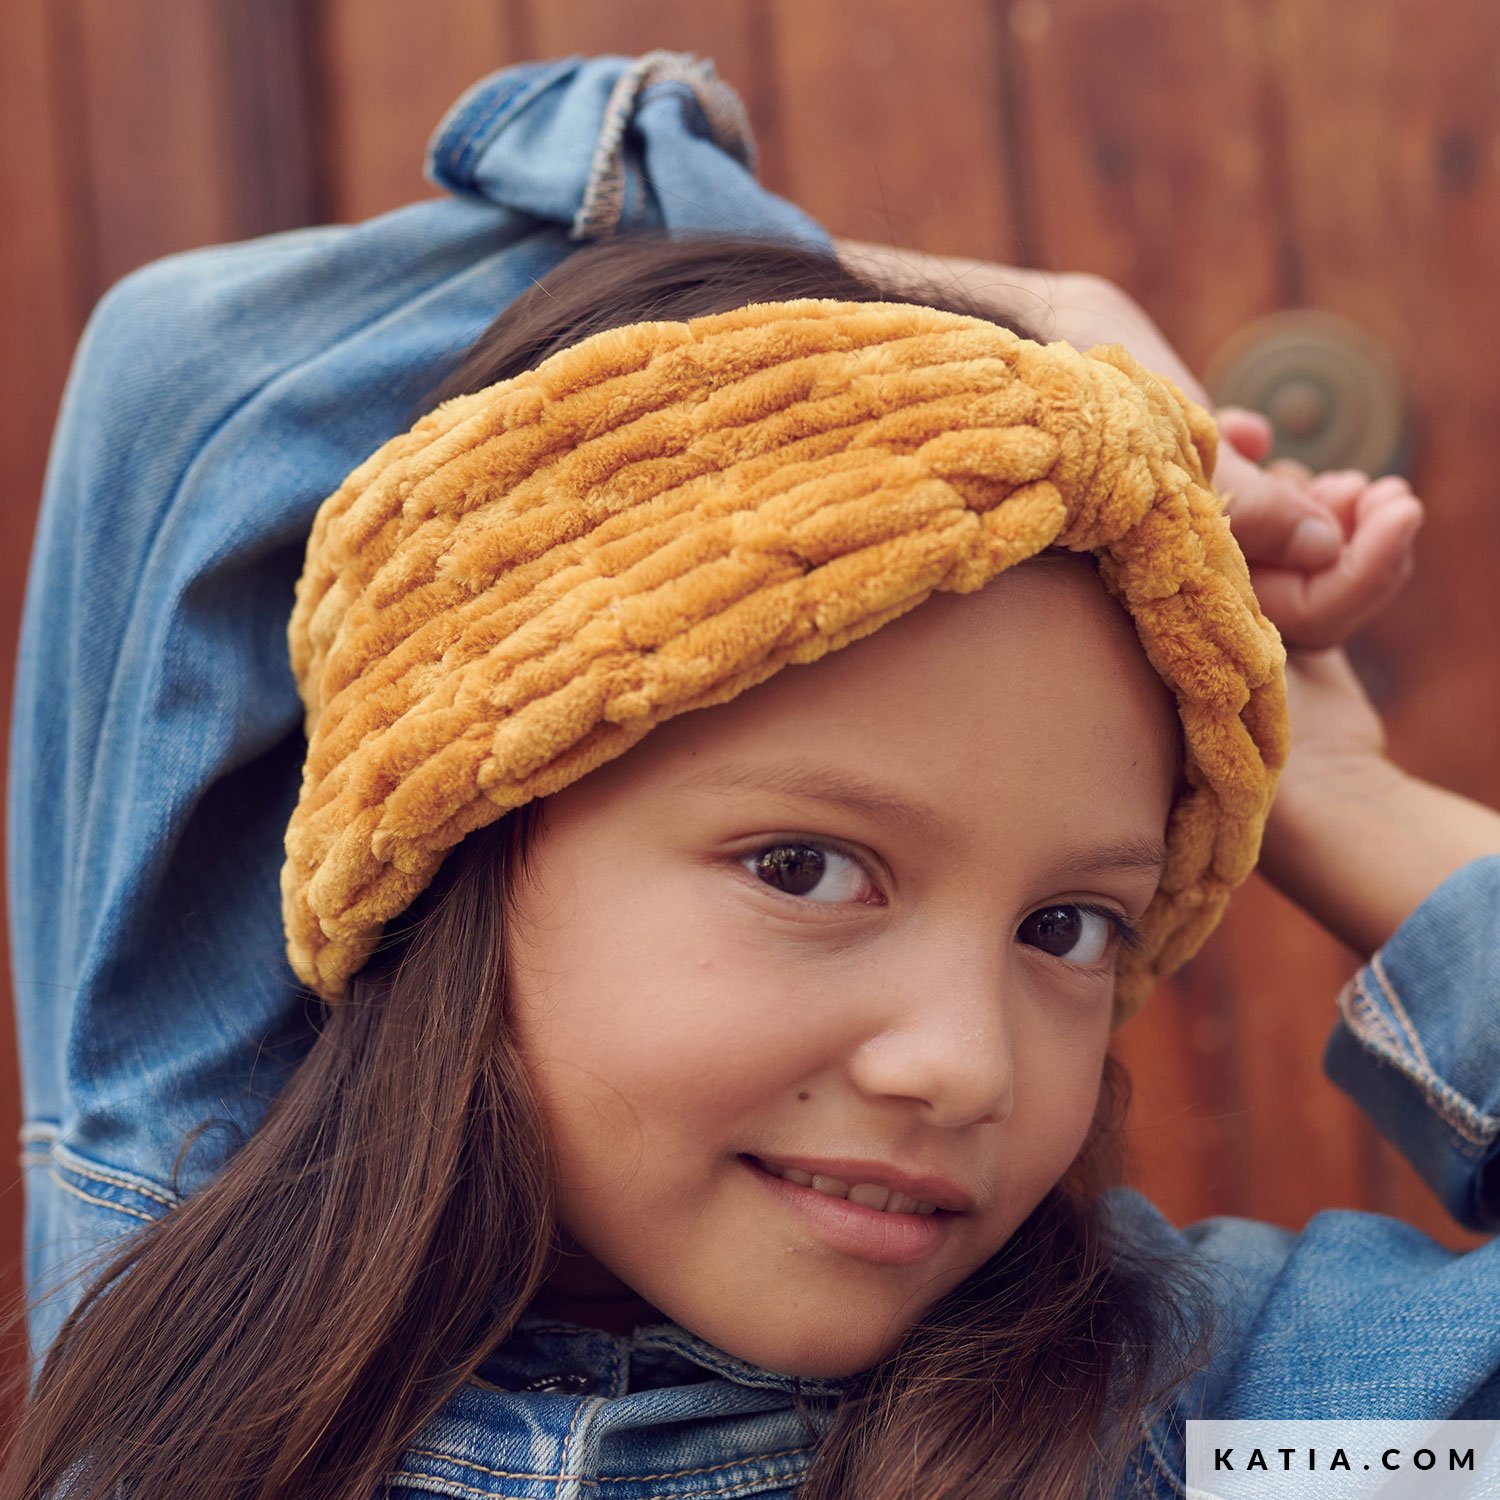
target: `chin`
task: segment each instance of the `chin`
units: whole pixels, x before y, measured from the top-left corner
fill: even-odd
[[[877,1328],[851,1329],[846,1321],[797,1323],[785,1318],[769,1320],[762,1314],[743,1321],[717,1319],[683,1325],[731,1355],[777,1373],[806,1378],[845,1378],[868,1370],[896,1348],[906,1328],[887,1329],[885,1338]]]

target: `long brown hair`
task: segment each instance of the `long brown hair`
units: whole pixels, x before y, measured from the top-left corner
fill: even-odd
[[[508,1335],[547,1277],[558,1245],[548,1144],[507,1024],[504,946],[509,893],[546,816],[543,798],[466,837],[319,1026],[310,1050],[258,1129],[208,1185],[98,1259],[92,1281],[49,1351],[0,1471],[0,1500],[40,1500],[66,1479],[70,1500],[102,1500],[119,1490],[166,1500],[361,1500],[378,1492],[407,1443]],[[1011,1496],[1057,1500],[1111,1493],[1141,1437],[1140,1426],[1204,1358],[1211,1325],[1207,1288],[1182,1265],[1155,1263],[1122,1239],[1099,1198],[1120,1176],[1128,1078],[1110,1057],[1089,1139],[1068,1173],[994,1258],[927,1312],[889,1356],[854,1380],[827,1425],[799,1494],[806,1500],[897,1500]],[[524,371],[554,351],[602,329],[648,319],[678,319],[794,296],[916,302],[989,319],[1029,337],[1027,326],[946,287],[876,284],[816,251],[765,240],[716,236],[681,241],[646,232],[579,249],[509,306],[414,413]]]

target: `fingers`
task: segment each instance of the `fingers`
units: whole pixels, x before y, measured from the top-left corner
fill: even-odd
[[[1274,437],[1270,421],[1244,408],[1226,407],[1215,413],[1224,439],[1212,482],[1226,498],[1230,525],[1250,567],[1257,598],[1290,649],[1327,650],[1339,645],[1383,610],[1403,587],[1413,568],[1415,538],[1426,513],[1404,478],[1393,475],[1374,480],[1365,471],[1350,469],[1316,473],[1298,460],[1283,457],[1261,465]]]
[[[1217,409],[1215,413],[1223,438],[1243,457],[1253,462],[1260,462],[1269,451],[1274,439],[1273,426],[1269,419],[1261,414],[1242,407],[1226,406]]]
[[[1315,477],[1314,471],[1301,461],[1287,457],[1283,457],[1271,461],[1266,466],[1266,472],[1306,485]]]
[[[1342,525],[1307,485],[1286,475],[1262,469],[1233,451],[1223,454],[1215,474],[1215,486],[1228,497],[1228,514],[1233,532],[1249,563],[1259,563],[1311,572],[1333,564],[1344,540]]]
[[[1277,567],[1252,569],[1252,580],[1264,611],[1277,626],[1288,646],[1318,651],[1338,645],[1386,608],[1408,579],[1414,564],[1414,541],[1426,515],[1421,502],[1397,475],[1364,486],[1348,505],[1351,532],[1334,565],[1311,575]]]
[[[1358,514],[1372,505],[1381,505],[1401,496],[1416,500],[1407,479],[1398,475],[1388,475],[1372,481],[1362,470],[1331,471],[1317,476],[1310,484],[1311,491],[1337,519],[1346,538],[1353,534]]]

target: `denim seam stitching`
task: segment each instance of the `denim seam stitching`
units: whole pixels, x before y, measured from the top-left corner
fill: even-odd
[[[584,60],[582,54],[575,53],[515,82],[509,89],[500,88],[495,97],[467,123],[461,126],[462,134],[451,146],[452,177],[471,180],[479,156],[502,127],[567,74],[567,65]],[[474,190],[472,182],[463,184]],[[444,128],[440,125],[438,135],[442,135]],[[434,152],[434,164],[440,164]]]
[[[752,1494],[771,1485],[782,1486],[783,1481],[794,1476],[790,1473],[781,1475],[775,1474],[763,1474],[735,1483],[703,1489],[660,1491],[651,1500],[704,1500],[708,1497],[715,1497],[719,1500],[733,1500],[733,1497]],[[595,1486],[599,1481],[588,1480],[584,1482]]]
[[[1383,990],[1397,1022],[1408,1039],[1412,1053],[1427,1070],[1436,1075],[1419,1034],[1402,1004],[1395,986],[1391,982],[1382,962],[1381,954],[1377,953],[1371,958],[1371,967]]]
[[[663,1348],[683,1356],[724,1378],[740,1383],[751,1384],[744,1380],[742,1363],[715,1354],[702,1346],[701,1341],[684,1339],[679,1332],[652,1333],[641,1341],[645,1346]],[[787,1377],[799,1385],[804,1393],[818,1395],[842,1395],[848,1379],[841,1377],[807,1377],[800,1380],[796,1377]],[[786,1385],[754,1382],[756,1388],[786,1389]]]
[[[95,1163],[59,1143],[53,1143],[50,1154],[69,1170],[107,1185],[127,1188],[163,1205],[167,1210],[175,1207],[182,1199],[146,1179],[117,1169],[105,1167]]]
[[[407,1454],[417,1457],[425,1457],[443,1461],[493,1477],[508,1479],[521,1479],[558,1481],[584,1477],[566,1472],[541,1474],[528,1472],[500,1470],[468,1459],[463,1459],[442,1451],[411,1448],[406,1450]]]
[[[61,1179],[52,1167],[54,1162],[78,1175],[109,1186],[122,1188],[159,1203],[168,1210],[174,1207],[182,1200],[168,1189],[143,1176],[95,1162],[62,1143],[59,1138],[60,1127],[54,1122],[38,1121],[25,1124],[18,1130],[17,1137],[25,1148],[17,1159],[22,1167],[46,1166],[54,1181],[88,1201],[103,1203],[107,1201],[90,1197]],[[118,1207],[110,1201],[107,1206]]]
[[[465,177],[470,175],[472,162],[469,152],[472,144],[504,116],[507,106],[525,95],[527,86],[523,83],[507,92],[503,90],[492,100],[488,109],[480,111],[470,123],[453,148],[453,164],[458,173]],[[540,80],[532,79],[531,84]]]
[[[1363,987],[1357,976],[1350,980],[1338,997],[1341,1009],[1347,1005],[1351,1023],[1357,1023],[1356,1032],[1393,1056],[1405,1056],[1400,1038],[1375,1000]]]
[[[720,1500],[733,1500],[733,1496],[750,1494],[769,1483],[780,1483],[779,1476],[762,1476],[733,1486],[701,1491],[676,1491],[656,1496],[653,1500],[700,1500],[704,1497],[716,1497]],[[509,1497],[491,1490],[481,1490],[438,1475],[413,1470],[394,1473],[391,1477],[392,1483],[410,1479],[426,1480],[453,1488],[485,1500],[522,1500],[517,1496]],[[584,1479],[583,1483],[593,1485],[600,1481]]]
[[[1152,1463],[1159,1474],[1169,1482],[1175,1494],[1186,1500],[1187,1492],[1172,1470],[1168,1468],[1164,1456],[1158,1446],[1153,1432],[1149,1426],[1143,1424],[1141,1428]]]
[[[22,1154],[23,1161],[30,1155],[33,1164],[42,1164],[50,1160],[57,1160],[70,1171],[107,1185],[121,1187],[158,1202],[169,1209],[181,1201],[167,1189],[145,1177],[95,1162],[63,1144],[57,1139],[55,1130],[49,1133],[47,1127],[29,1127],[34,1141],[46,1143],[43,1150],[32,1148]],[[22,1136],[29,1132],[23,1128]]]
[[[458,1490],[464,1494],[478,1497],[482,1500],[524,1500],[519,1496],[506,1494],[488,1489],[482,1490],[445,1477],[416,1470],[400,1471],[390,1476],[388,1483],[399,1483],[404,1480],[426,1480],[449,1487],[449,1491]]]
[[[576,1408],[560,1447],[560,1466],[565,1472],[569,1466],[569,1445],[573,1438],[583,1413],[598,1402],[598,1398],[591,1398],[580,1402]],[[559,1477],[554,1493],[558,1500],[560,1500],[562,1479]]]
[[[626,1360],[622,1357],[621,1346],[618,1341],[611,1341],[609,1348],[609,1368],[607,1376],[609,1383],[610,1397],[617,1398],[624,1395],[628,1377],[628,1366]]]
[[[1463,1139],[1479,1149],[1488,1148],[1500,1127],[1500,1118],[1485,1115],[1456,1089],[1445,1081],[1427,1059],[1423,1048],[1421,1055],[1419,1080],[1424,1093],[1436,1113]],[[1394,989],[1382,975],[1389,1000],[1399,1006]]]
[[[633,113],[641,79],[655,57],[654,53],[639,59],[622,73],[613,86],[596,135],[584,186],[569,232],[570,239],[606,238],[615,231],[622,212],[625,188],[621,148],[625,129]]]
[[[1356,976],[1340,998],[1352,993],[1356,996],[1343,1008],[1355,1034],[1372,1053],[1395,1067],[1419,1088],[1429,1106],[1457,1136],[1476,1149],[1488,1148],[1500,1129],[1500,1118],[1486,1115],[1438,1075],[1429,1064],[1425,1066],[1398,1044],[1393,1047],[1387,1039],[1393,1034],[1377,1002],[1365,986],[1362,976]]]
[[[605,109],[596,139],[582,196],[569,231],[571,239],[607,238],[618,229],[628,187],[623,151],[626,130],[654,89],[678,93],[697,107],[716,148],[733,157],[736,147],[742,147],[754,173],[755,150],[743,106],[725,81],[714,76],[690,54],[660,49],[640,56],[615,83]]]
[[[812,1445],[801,1445],[794,1447],[757,1454],[715,1465],[665,1472],[608,1477],[592,1481],[597,1484],[618,1483],[628,1483],[651,1480],[680,1478],[713,1473],[753,1463],[764,1463],[814,1451]]]
[[[406,1451],[410,1456],[431,1458],[450,1463],[491,1477],[556,1481],[579,1479],[590,1484],[628,1483],[683,1478],[719,1472],[748,1464],[765,1463],[812,1452],[813,1445],[801,1445],[795,1447],[771,1451],[713,1465],[672,1471],[614,1476],[592,1479],[582,1474],[566,1472],[541,1474],[497,1469],[469,1459],[460,1458],[442,1451],[412,1448]]]
[[[148,1224],[156,1222],[157,1216],[102,1198],[87,1193],[61,1176],[54,1165],[49,1163],[47,1169],[49,1177],[59,1187],[86,1202],[111,1209],[123,1215],[130,1216]]]

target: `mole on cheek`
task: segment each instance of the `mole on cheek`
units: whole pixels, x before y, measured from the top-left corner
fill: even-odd
[[[799,1100],[804,1102],[810,1099],[810,1094],[804,1091],[799,1093],[798,1098]]]

